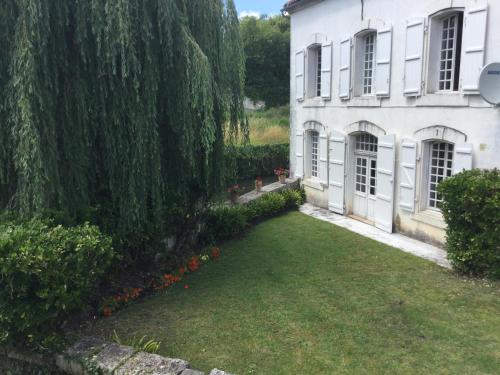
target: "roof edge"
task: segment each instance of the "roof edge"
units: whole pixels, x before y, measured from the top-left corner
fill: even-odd
[[[282,9],[281,12],[284,13],[288,13],[290,14],[295,12],[299,10],[308,5],[310,5],[324,1],[322,0],[289,0],[284,4]]]

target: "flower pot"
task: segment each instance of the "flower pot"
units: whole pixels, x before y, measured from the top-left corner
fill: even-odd
[[[255,183],[255,190],[258,192],[260,192],[262,188],[263,184],[262,180],[256,180]]]
[[[279,175],[278,178],[280,183],[282,184],[286,184],[286,175]]]

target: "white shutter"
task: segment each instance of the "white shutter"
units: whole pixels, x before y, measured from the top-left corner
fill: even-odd
[[[393,213],[394,191],[395,148],[395,135],[385,135],[378,138],[377,169],[377,189],[375,209],[375,224],[378,228],[390,233],[393,231]]]
[[[320,181],[325,187],[328,183],[328,137],[326,133],[322,132],[319,136],[319,175]]]
[[[425,18],[419,18],[407,22],[406,31],[405,71],[404,84],[404,96],[420,96],[422,92],[422,82],[423,60],[424,43],[425,23]]]
[[[347,100],[350,98],[351,80],[351,37],[346,37],[341,41],[340,46],[340,63],[339,68],[340,72],[339,77],[339,97],[343,100]]]
[[[330,100],[331,98],[332,71],[332,43],[322,44],[322,53],[321,58],[322,56],[321,69],[321,97],[326,100]]]
[[[334,130],[332,130],[329,143],[329,194],[328,198],[329,200],[329,209],[332,211],[343,215],[345,213],[344,206],[345,174],[345,147],[346,143],[344,134]]]
[[[417,144],[416,141],[405,139],[401,142],[400,161],[400,179],[399,188],[400,192],[399,197],[399,206],[404,210],[414,212],[415,208],[416,177]]]
[[[479,77],[484,64],[487,18],[487,4],[467,8],[465,13],[463,38],[461,71],[462,85],[462,90],[464,94],[474,94],[478,92],[478,87]]]
[[[299,50],[301,51],[296,52],[296,60],[295,64],[296,76],[296,100],[300,101],[304,100],[305,86],[305,54],[304,50]]]
[[[453,159],[453,175],[461,172],[464,170],[468,170],[472,169],[473,149],[472,144],[466,143],[462,144],[455,144],[454,154]]]
[[[295,168],[294,177],[297,178],[303,179],[304,175],[304,131],[299,129],[296,133],[295,142],[295,155],[296,163]]]
[[[376,47],[376,71],[375,69],[376,79],[375,83],[376,91],[376,95],[382,97],[386,97],[390,96],[391,63],[392,49],[392,27],[383,29],[379,30],[378,29]]]

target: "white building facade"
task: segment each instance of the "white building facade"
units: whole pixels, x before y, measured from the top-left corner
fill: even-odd
[[[479,74],[486,64],[500,61],[500,0],[294,0],[284,6],[291,19],[291,174],[302,179],[309,201],[337,213],[352,216],[389,232],[398,231],[415,238],[437,244],[445,243],[445,224],[439,208],[441,197],[436,188],[440,181],[465,169],[500,167],[500,108],[491,106],[481,98],[478,91]]]

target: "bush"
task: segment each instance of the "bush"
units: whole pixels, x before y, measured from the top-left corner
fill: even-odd
[[[275,145],[269,145],[255,146],[251,145],[239,146],[228,146],[225,151],[226,173],[226,180],[228,183],[236,180],[242,180],[253,179],[259,176],[261,177],[272,176],[275,168],[279,167],[288,168],[289,164],[289,144],[277,144]]]
[[[305,190],[288,189],[278,193],[269,193],[254,201],[242,206],[234,206],[220,205],[212,207],[207,214],[206,223],[206,228],[202,236],[202,243],[213,243],[236,237],[242,233],[250,223],[266,217],[270,217],[291,209],[297,209],[305,200]]]
[[[0,223],[0,342],[13,345],[38,346],[53,348],[61,342],[61,329],[69,316],[85,309],[99,284],[115,257],[110,238],[101,234],[99,228],[88,224],[72,227],[55,226],[48,220],[34,219],[30,221],[4,221]]]
[[[218,205],[209,209],[206,220],[206,229],[204,234],[202,237],[202,242],[209,243],[213,243],[235,237],[244,231],[247,225],[247,212],[245,206],[234,206]]]
[[[473,170],[460,173],[443,181],[439,186],[439,190],[443,196],[442,211],[448,227],[446,249],[449,257],[455,269],[462,273],[495,278],[500,278],[500,170],[494,170]]]

